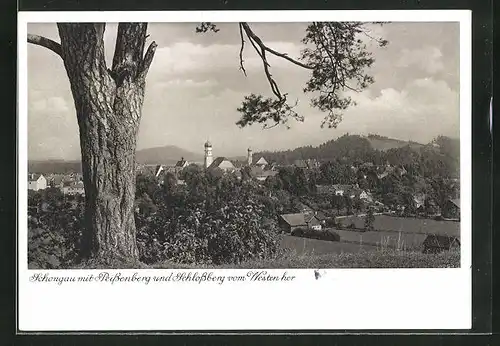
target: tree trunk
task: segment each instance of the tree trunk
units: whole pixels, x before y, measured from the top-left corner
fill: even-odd
[[[83,241],[83,256],[106,264],[138,261],[134,215],[135,183],[135,157],[136,141],[141,115],[145,86],[145,77],[157,44],[153,42],[145,56],[143,54],[147,25],[130,23],[119,25],[112,70],[106,67],[103,39],[105,24],[85,23],[73,24],[58,24],[59,33],[61,40],[61,53],[70,83],[75,105],[79,127],[83,178],[85,189],[85,208],[86,228]]]

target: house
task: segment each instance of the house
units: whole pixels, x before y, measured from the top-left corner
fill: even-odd
[[[361,189],[357,188],[353,188],[352,190],[352,194],[353,192],[355,198],[358,198],[362,200],[371,201],[373,200],[371,194]]]
[[[316,193],[323,195],[328,195],[347,196],[351,198],[359,198],[363,200],[372,201],[372,196],[367,192],[363,190],[356,186],[350,185],[345,185],[336,184],[332,185],[316,185]]]
[[[351,185],[345,185],[335,184],[334,183],[333,188],[335,192],[335,195],[340,196],[347,196],[351,198],[355,198],[357,193],[358,195],[363,191]]]
[[[221,169],[225,172],[233,172],[237,169],[236,168],[231,161],[224,157],[217,157],[211,164],[208,168],[209,169],[213,169],[217,168]]]
[[[268,177],[272,176],[273,177],[279,173],[276,171],[271,170],[264,168],[266,167],[258,166],[252,166],[250,169],[250,173],[251,177],[259,181],[265,181]]]
[[[322,228],[321,222],[314,214],[306,213],[296,213],[292,214],[286,214],[280,215],[279,224],[283,231],[288,233],[292,233],[294,229],[301,228],[309,228],[317,230],[321,230]]]
[[[347,190],[346,186],[341,185],[337,184],[335,184],[332,186],[334,190],[334,194],[338,196],[343,196],[344,194]]]
[[[415,203],[416,208],[418,209],[424,206],[425,205],[425,201],[426,197],[425,194],[417,194],[413,196],[413,200]]]
[[[264,167],[269,165],[269,163],[264,159],[266,158],[262,157],[255,163],[256,166],[260,166]]]
[[[62,191],[64,195],[83,195],[85,194],[84,185],[83,181],[68,181],[63,183]]]
[[[189,165],[188,161],[184,160],[183,156],[180,161],[177,161],[176,165],[175,163],[175,168],[180,169],[182,169],[188,166]]]
[[[157,165],[155,169],[155,176],[157,179],[164,170],[164,167],[161,165]]]
[[[48,181],[48,185],[51,187],[62,189],[65,178],[65,176],[61,174],[53,174]]]
[[[451,236],[428,234],[423,243],[423,253],[438,253],[443,251],[447,251],[453,249],[460,248],[460,240],[456,237]]]
[[[460,199],[449,199],[444,205],[441,213],[444,218],[451,219],[460,219]]]
[[[403,167],[398,167],[392,166],[388,164],[388,165],[385,166],[384,171],[380,174],[377,175],[379,179],[382,179],[386,177],[390,174],[394,173],[401,177],[407,173],[406,169]]]
[[[29,174],[28,177],[28,190],[38,191],[39,190],[43,190],[47,188],[47,179],[41,174]]]

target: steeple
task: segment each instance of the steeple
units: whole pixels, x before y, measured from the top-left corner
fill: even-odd
[[[247,155],[247,164],[250,166],[252,163],[252,149],[249,147],[247,151],[248,152]]]
[[[204,167],[207,168],[211,165],[213,161],[212,150],[212,145],[208,139],[204,145],[205,154],[204,161]]]

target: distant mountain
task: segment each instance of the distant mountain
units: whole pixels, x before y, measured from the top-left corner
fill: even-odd
[[[78,173],[82,172],[81,166],[81,162],[76,160],[72,161],[58,160],[28,160],[28,172],[37,173],[47,174],[52,173],[72,173],[70,172]]]
[[[413,149],[419,149],[423,147],[423,144],[410,141],[405,141],[372,134],[369,134],[366,138],[369,142],[372,148],[376,150],[385,151],[391,149],[403,147],[409,145]]]
[[[202,162],[204,158],[203,154],[195,153],[186,150],[172,145],[167,145],[169,146],[158,147],[139,150],[136,153],[136,159],[138,163],[143,164],[165,164],[167,165],[174,164],[182,158],[188,161],[195,162]]]

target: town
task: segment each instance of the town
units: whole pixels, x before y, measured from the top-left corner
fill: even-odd
[[[235,160],[213,154],[217,151],[208,140],[203,146],[204,162],[190,162],[182,157],[174,164],[137,164],[136,218],[139,227],[153,220],[158,211],[159,200],[164,198],[167,204],[177,199],[176,194],[183,192],[192,196],[199,194],[201,184],[209,185],[213,182],[228,179],[243,185],[253,184],[255,192],[265,206],[264,219],[277,225],[281,237],[280,246],[303,254],[310,253],[320,254],[395,249],[401,251],[418,251],[426,253],[435,253],[460,248],[460,207],[458,174],[453,173],[453,160],[447,162],[451,154],[444,152],[453,140],[443,137],[429,144],[412,150],[409,144],[384,151],[368,148],[365,153],[352,154],[331,160],[312,158],[294,159],[293,151],[288,162],[279,159],[280,153],[263,152],[255,154],[250,147],[246,153],[246,160]],[[75,201],[83,202],[85,192],[82,174],[78,172],[29,173],[28,188],[32,194],[50,190],[55,191],[76,206]],[[375,135],[367,136],[345,135],[327,144],[336,150],[346,145],[355,147],[372,139],[381,139]],[[319,152],[315,156],[325,156],[325,147],[318,147]],[[143,255],[145,261],[154,262],[154,256]],[[229,194],[237,194],[235,186],[225,192]],[[186,202],[179,202],[177,208],[188,208]],[[209,200],[208,193],[204,192],[199,200]],[[144,243],[156,243],[148,236]],[[361,160],[363,155],[374,160]],[[42,202],[30,215],[35,215]],[[418,152],[418,158],[410,157]]]

